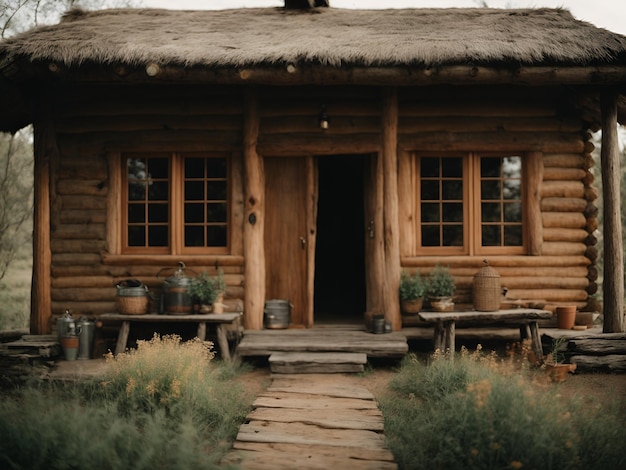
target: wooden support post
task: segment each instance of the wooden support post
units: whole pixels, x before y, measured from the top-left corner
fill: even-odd
[[[604,250],[603,309],[604,316],[603,333],[624,332],[624,273],[620,197],[620,155],[618,146],[617,123],[617,105],[618,93],[613,91],[603,93],[601,97],[602,129],[601,164],[603,192]]]
[[[532,342],[532,349],[535,354],[536,359],[540,361],[543,356],[543,350],[537,321],[532,321],[528,323],[528,325],[530,331],[530,335]]]
[[[199,322],[198,325],[197,332],[197,336],[200,341],[204,341],[206,338],[206,323],[204,322]]]
[[[543,166],[543,154],[540,152],[529,152],[526,156],[526,160],[524,166],[524,170],[526,182],[525,187],[528,188],[528,194],[525,195],[525,202],[527,209],[524,224],[526,229],[524,234],[528,240],[528,246],[529,254],[536,256],[542,255],[543,237],[543,226],[541,208],[541,186],[543,182],[544,167]]]
[[[264,212],[265,178],[263,159],[257,152],[256,148],[258,136],[259,122],[256,92],[252,89],[247,89],[245,97],[244,143],[245,216],[244,221],[245,288],[244,299],[244,328],[258,330],[262,329],[265,292]]]
[[[125,351],[128,339],[130,327],[130,321],[123,321],[121,324],[117,339],[115,351],[115,356]]]
[[[435,324],[434,335],[434,342],[433,347],[435,351],[439,350],[444,353],[445,344],[444,341],[444,327],[443,322],[438,322]]]
[[[217,338],[218,343],[223,360],[227,362],[231,361],[230,351],[225,326],[222,324],[218,324],[216,328]]]
[[[382,151],[384,180],[383,185],[385,260],[385,317],[391,323],[393,331],[399,331],[402,327],[399,298],[400,269],[400,250],[398,212],[399,208],[398,199],[398,159],[397,155],[398,141],[398,111],[397,90],[393,88],[385,88],[383,92],[382,120],[383,132],[383,147]]]
[[[444,322],[445,337],[444,340],[444,352],[450,351],[450,357],[454,357],[455,347],[455,320],[449,320]]]
[[[51,291],[51,266],[50,221],[51,205],[50,182],[51,160],[58,156],[54,129],[49,118],[45,118],[34,125],[34,189],[33,240],[33,259],[31,293],[30,334],[42,334],[49,333],[51,328],[50,321],[52,308]]]

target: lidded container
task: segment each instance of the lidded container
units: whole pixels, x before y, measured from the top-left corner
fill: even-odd
[[[68,334],[70,328],[70,324],[74,327],[75,323],[74,319],[70,313],[70,311],[66,308],[64,315],[58,318],[56,322],[56,328],[58,340],[60,343],[62,337]]]
[[[180,260],[179,267],[173,276],[166,278],[163,282],[161,297],[161,307],[160,311],[165,314],[180,315],[185,315],[193,313],[193,300],[188,291],[193,279],[185,275],[186,265]],[[156,277],[163,271],[170,268],[163,268]]]
[[[499,273],[489,266],[488,260],[483,260],[484,266],[473,276],[473,306],[476,311],[492,312],[500,309],[502,292]]]
[[[95,322],[89,320],[86,316],[82,316],[77,324],[79,339],[79,344],[78,359],[91,359],[92,354],[95,329]]]

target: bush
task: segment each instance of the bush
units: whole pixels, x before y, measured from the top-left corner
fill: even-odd
[[[212,364],[211,343],[197,340],[182,343],[177,336],[155,336],[152,340],[139,342],[138,349],[109,358],[110,372],[103,381],[68,384],[37,384],[5,398],[0,405],[0,468],[51,469],[55,468],[92,469],[158,468],[179,469],[196,469],[219,468],[219,461],[236,435],[238,429],[250,409],[251,400],[231,379],[237,372],[230,364]]]
[[[412,275],[403,270],[401,274],[399,290],[401,300],[409,301],[418,299],[424,297],[425,286],[420,276],[419,272],[416,272]]]
[[[558,469],[585,468],[624,468],[626,458],[620,450],[626,436],[623,425],[624,413],[609,413],[592,410],[574,401],[564,401],[558,394],[558,388],[541,386],[534,380],[534,371],[506,367],[492,355],[465,352],[452,360],[447,356],[437,356],[429,366],[419,363],[415,357],[409,357],[404,361],[398,374],[390,383],[390,388],[395,392],[382,401],[381,408],[385,418],[385,431],[390,448],[401,468],[419,469],[444,468],[473,468],[478,469],[509,468]]]

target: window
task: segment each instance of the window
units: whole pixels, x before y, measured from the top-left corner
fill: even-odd
[[[123,222],[122,227],[123,253],[181,254],[224,253],[228,250],[229,178],[228,158],[222,154],[171,154],[167,153],[141,154],[123,154],[122,160],[123,186]]]
[[[470,153],[461,155],[418,155],[416,159],[417,188],[417,250],[423,253],[454,254],[523,253],[524,242],[523,231],[522,157],[517,155],[491,155]]]

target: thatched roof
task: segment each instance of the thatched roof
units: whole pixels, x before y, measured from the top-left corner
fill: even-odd
[[[44,60],[71,66],[92,62],[138,65],[153,63],[189,66],[231,67],[310,63],[337,66],[361,65],[366,66],[435,66],[453,64],[477,64],[580,65],[626,63],[626,37],[608,31],[575,19],[568,11],[561,9],[525,9],[521,10],[479,9],[349,10],[326,8],[303,11],[269,8],[211,11],[177,11],[146,9],[123,9],[86,12],[75,10],[67,14],[61,24],[37,28],[0,44],[0,63],[21,56],[33,61]]]
[[[542,67],[577,68],[578,72],[569,76],[581,77],[581,67],[588,83],[600,86],[624,85],[626,66],[626,37],[575,19],[568,11],[561,9],[447,9],[347,10],[328,8],[301,10],[267,8],[208,11],[177,11],[150,9],[117,9],[90,12],[71,10],[59,24],[36,28],[0,43],[0,130],[15,130],[31,122],[33,109],[28,106],[33,91],[52,78],[48,66],[64,70],[74,79],[80,79],[80,71],[133,68],[137,69],[153,64],[175,71],[183,78],[191,70],[204,81],[209,80],[197,71],[217,73],[222,81],[234,80],[237,70],[246,69],[265,72],[259,83],[278,84],[288,66],[298,67],[300,80],[312,80],[314,70],[323,74],[331,70],[336,83],[372,84],[356,76],[355,69],[364,70],[368,80],[377,75],[380,84],[402,84],[376,74],[381,70],[408,69],[412,81],[420,69],[430,84],[442,83],[444,74],[430,74],[431,69],[442,70],[448,67],[485,67],[497,74],[509,69],[511,83],[525,83],[514,69],[524,67],[537,70]],[[472,84],[488,83],[484,75],[472,76]],[[551,74],[552,84],[564,84],[560,75]],[[613,72],[599,71],[593,67],[604,67]],[[313,83],[328,84],[326,78]],[[111,79],[106,72],[99,78]]]

